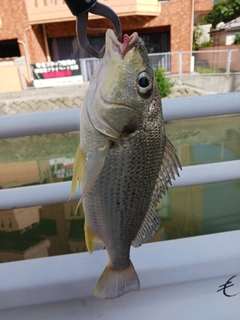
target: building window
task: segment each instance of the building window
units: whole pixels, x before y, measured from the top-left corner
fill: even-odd
[[[79,46],[79,42],[76,36],[74,37],[69,37],[49,38],[48,40],[49,48],[52,61],[55,61],[69,59],[75,59],[86,58],[90,56]],[[105,35],[99,35],[97,36],[89,36],[89,41],[94,48],[98,51],[100,51],[103,46],[105,42]]]
[[[0,41],[0,58],[18,57],[20,56],[20,52],[18,44],[17,39],[13,39],[11,40],[4,40]]]

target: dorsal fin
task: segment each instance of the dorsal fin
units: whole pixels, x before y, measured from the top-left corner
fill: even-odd
[[[171,180],[174,179],[175,181],[175,174],[179,175],[178,168],[181,169],[181,165],[177,156],[175,149],[169,140],[166,138],[165,148],[162,160],[160,166],[159,173],[152,196],[151,203],[149,208],[146,214],[142,224],[135,238],[132,242],[133,247],[138,247],[147,241],[149,237],[150,237],[156,232],[160,225],[160,219],[155,209],[159,201],[159,200],[168,188],[168,184],[171,184]]]
[[[171,180],[175,180],[175,175],[179,176],[179,172],[178,169],[181,169],[181,165],[176,153],[176,151],[174,147],[168,139],[166,138],[165,148],[159,171],[159,175],[156,182],[154,192],[153,190],[152,203],[155,208],[157,204],[163,193],[164,195],[166,190],[168,190],[168,185],[171,185]]]

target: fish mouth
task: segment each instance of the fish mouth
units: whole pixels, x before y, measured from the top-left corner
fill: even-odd
[[[138,32],[135,32],[130,36],[126,34],[124,34],[123,39],[123,43],[119,42],[113,30],[109,29],[108,29],[106,33],[106,48],[108,52],[111,51],[118,52],[123,59],[127,53],[133,48],[139,44],[140,39],[137,33]]]

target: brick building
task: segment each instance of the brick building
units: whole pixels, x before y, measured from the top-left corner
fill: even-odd
[[[63,0],[0,0],[0,58],[19,56],[29,56],[29,62],[32,63],[71,58],[77,59],[87,56],[79,47],[76,36],[76,27],[75,18],[71,13]],[[130,1],[124,0],[101,0],[100,2],[105,3],[112,8],[119,16],[121,20],[124,33],[131,33],[136,30],[143,38],[150,53],[159,52],[164,52],[191,51],[192,45],[192,32],[193,24],[198,21],[212,9],[212,0],[186,0],[182,1],[176,0],[163,1],[153,0],[134,0]],[[107,20],[91,14],[88,29],[90,40],[95,47],[101,47],[104,41],[104,35],[106,28],[111,27],[111,23]],[[189,67],[188,65],[185,71],[188,72]]]

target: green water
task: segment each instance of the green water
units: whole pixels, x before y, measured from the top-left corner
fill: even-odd
[[[5,211],[0,211],[0,258],[1,262],[80,252],[86,250],[83,228],[84,222],[82,209],[75,215],[76,202],[71,202],[21,210]],[[172,189],[164,196],[158,211],[162,221],[162,225],[151,241],[158,241],[240,229],[240,180],[221,183],[216,183],[191,187]],[[73,160],[78,143],[78,134],[54,134],[47,135],[0,140],[0,188],[6,188],[71,180]],[[183,166],[240,159],[240,116],[186,120],[166,123],[167,135],[176,148],[180,159]]]

